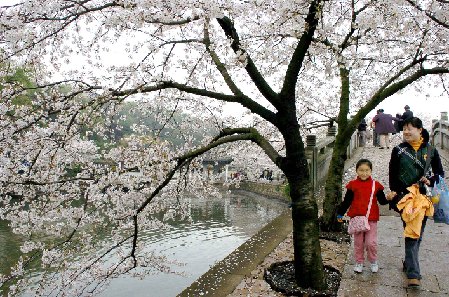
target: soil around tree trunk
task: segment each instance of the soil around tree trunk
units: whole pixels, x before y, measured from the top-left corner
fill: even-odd
[[[288,296],[295,296],[326,297],[337,296],[338,291],[341,278],[341,273],[336,269],[330,266],[324,266],[324,270],[326,289],[319,291],[309,288],[304,288],[297,286],[295,278],[295,270],[293,261],[285,261],[281,262],[275,263],[265,270],[264,278],[273,290],[280,292]]]
[[[288,296],[299,296],[316,297],[314,296],[326,297],[337,296],[338,291],[341,279],[341,272],[337,269],[328,265],[324,265],[324,270],[326,289],[319,291],[308,288],[302,288],[296,285],[294,263],[293,261],[283,261],[274,263],[264,271],[264,278],[273,290]],[[346,232],[347,226],[343,226],[344,232],[328,232],[320,231],[320,239],[322,239],[335,242],[339,244],[346,243],[350,243],[350,235]]]
[[[347,222],[343,222],[345,223],[342,223],[342,231],[340,232],[328,232],[320,230],[319,238],[331,241],[333,241],[340,244],[343,243],[349,243],[351,242],[351,238],[349,234],[347,232]]]

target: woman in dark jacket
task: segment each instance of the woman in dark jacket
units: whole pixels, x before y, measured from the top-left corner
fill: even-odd
[[[389,184],[391,191],[397,194],[390,202],[390,207],[398,211],[397,204],[403,196],[410,192],[406,188],[414,184],[419,184],[421,193],[425,194],[425,189],[424,184],[431,187],[438,180],[439,176],[444,176],[444,173],[439,154],[437,150],[428,144],[428,132],[423,130],[422,121],[418,118],[414,117],[404,121],[403,130],[404,142],[393,148],[389,165]],[[419,286],[421,277],[418,259],[419,259],[419,248],[427,217],[424,216],[421,229],[421,237],[416,239],[405,237],[405,253],[404,270],[407,274],[409,286]],[[424,172],[426,161],[430,155],[430,165],[433,175],[430,174],[430,170]]]

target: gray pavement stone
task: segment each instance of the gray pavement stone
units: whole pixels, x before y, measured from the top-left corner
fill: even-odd
[[[434,297],[449,297],[449,225],[443,224],[435,224],[432,218],[428,220],[421,247],[420,256],[420,263],[422,276],[421,287],[417,289],[408,288],[406,275],[402,272],[402,260],[404,256],[404,240],[402,222],[398,214],[384,206],[380,206],[381,217],[378,226],[378,252],[379,272],[375,275],[370,272],[368,262],[362,274],[356,275],[353,271],[354,262],[352,244],[348,254],[347,261],[342,274],[342,279],[338,296],[361,296],[365,297],[378,296],[392,297],[401,296],[413,297],[417,296]],[[389,161],[389,156],[384,152],[367,147],[364,151],[362,157],[378,161],[373,171],[373,177],[378,180],[387,188],[385,192],[388,192],[388,177],[380,168],[386,168],[387,164],[382,164],[384,160]],[[449,153],[443,152],[442,156],[444,169],[449,165]],[[379,155],[385,155],[385,159],[379,159]],[[351,176],[353,168],[348,171]],[[449,184],[449,177],[445,179]]]
[[[402,271],[402,260],[404,257],[404,242],[402,222],[398,216],[381,216],[378,226],[378,252],[379,272],[373,275],[369,270],[369,263],[365,264],[363,273],[359,274],[354,274],[353,269],[354,262],[353,255],[353,244],[351,246],[343,273],[338,296],[388,296],[412,296],[449,297],[449,245],[449,225],[441,224],[435,224],[433,220],[429,220],[425,231],[420,253],[420,264],[423,278],[419,289],[413,289],[407,288],[407,279],[405,275]]]
[[[441,293],[442,292],[437,293],[428,291],[423,289],[406,289],[407,295],[409,297],[448,297],[449,295],[449,294]]]
[[[428,274],[422,272],[423,278],[421,281],[421,289],[427,291],[435,293],[439,293],[441,292],[436,275]]]
[[[340,297],[373,297],[386,296],[403,297],[407,297],[407,293],[404,289],[400,287],[384,286],[380,286],[366,282],[361,283],[357,280],[347,280],[341,284],[337,296]]]
[[[443,292],[449,295],[449,280],[447,275],[443,275],[441,276],[437,276],[437,278],[438,284],[441,290],[441,292]]]

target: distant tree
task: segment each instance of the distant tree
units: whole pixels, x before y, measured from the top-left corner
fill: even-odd
[[[327,77],[340,82],[339,110],[335,117],[338,128],[329,171],[325,187],[325,195],[321,225],[325,231],[340,230],[341,226],[336,220],[336,209],[342,198],[342,185],[345,162],[347,158],[347,150],[351,137],[361,120],[385,99],[413,86],[428,94],[434,92],[438,84],[443,82],[443,75],[449,73],[449,54],[446,39],[449,34],[448,28],[441,21],[429,22],[428,17],[438,16],[443,17],[442,12],[449,9],[449,2],[431,1],[426,8],[422,8],[412,1],[405,1],[413,5],[399,2],[395,7],[372,1],[364,3],[353,2],[347,9],[352,13],[347,15],[347,22],[330,17],[323,19],[323,26],[331,28],[337,33],[332,35],[328,34],[317,35],[315,42],[328,50],[328,56],[321,54],[322,63],[328,66]],[[400,14],[402,26],[407,28],[398,37],[397,18]],[[329,11],[330,15],[335,16],[339,14]],[[373,27],[373,23],[381,24]],[[331,7],[338,10],[342,8]],[[349,114],[353,115],[350,119]]]

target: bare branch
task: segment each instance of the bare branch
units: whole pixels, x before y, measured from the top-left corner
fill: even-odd
[[[280,93],[282,100],[288,100],[292,104],[294,104],[295,98],[294,94],[298,77],[299,72],[302,67],[303,62],[310,45],[318,23],[318,17],[321,12],[324,1],[322,0],[314,0],[310,5],[308,14],[305,20],[305,27],[304,32],[301,37],[297,45],[293,54],[286,73],[284,83],[282,89]]]
[[[264,97],[275,107],[277,107],[279,101],[278,94],[274,92],[257,68],[250,56],[241,46],[238,33],[234,26],[233,22],[227,16],[222,18],[218,18],[217,21],[218,22],[228,38],[228,39],[232,40],[231,46],[235,53],[246,58],[247,63],[245,67],[246,70],[253,82]]]
[[[425,13],[426,17],[427,16],[433,21],[439,25],[447,29],[449,29],[449,23],[438,18],[435,15],[428,11],[420,7],[415,1],[411,0],[406,0],[407,2],[420,11]],[[438,2],[446,4],[449,4],[449,1],[439,0],[438,1]]]

